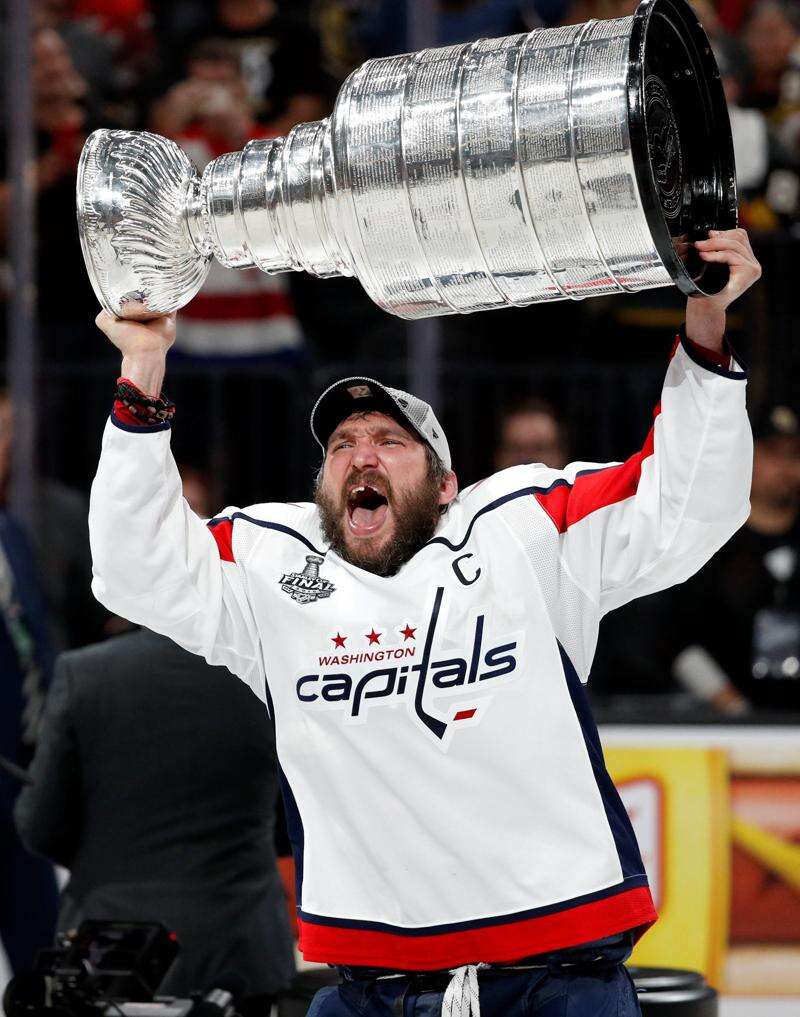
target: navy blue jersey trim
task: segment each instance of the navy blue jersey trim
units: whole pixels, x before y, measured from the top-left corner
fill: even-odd
[[[445,537],[433,537],[419,551],[436,544],[442,544],[454,552],[462,550],[468,542],[475,524],[480,517],[518,498],[540,494],[546,494],[560,486],[572,487],[578,478],[608,469],[615,464],[610,464],[578,471],[572,481],[561,476],[546,486],[532,486],[509,493],[484,506],[471,518],[463,538],[458,544],[454,544]],[[242,519],[255,525],[285,533],[300,541],[311,551],[325,558],[329,548],[322,550],[318,549],[304,536],[297,531],[285,525],[253,518],[242,512],[235,512],[229,517],[217,517],[208,521],[207,525],[212,527],[222,522]]]
[[[405,928],[383,923],[335,918],[310,914],[301,910],[297,911],[304,922],[325,926],[383,932],[409,937],[420,937],[509,924],[570,910],[582,905],[609,898],[638,887],[647,886],[646,876],[629,877],[615,885],[596,892],[546,906],[495,917],[463,922],[416,928]]]
[[[562,646],[558,643],[564,673],[572,703],[582,730],[586,747],[614,840],[624,878],[641,877],[644,872],[644,867],[635,835],[629,817],[618,792],[606,768],[598,731],[590,709],[584,688],[571,661]]]
[[[274,734],[275,728],[275,718],[274,705],[268,681],[265,674],[264,679],[264,685],[265,695],[269,716]]]
[[[242,519],[255,525],[284,533],[294,538],[304,544],[308,549],[324,558],[327,553],[327,548],[325,551],[317,549],[307,538],[297,531],[285,525],[263,520],[256,519],[241,512],[235,512],[229,517],[216,517],[208,521],[207,526],[213,527],[223,522],[230,521],[232,522],[238,519]]]
[[[287,829],[295,866],[295,883],[296,901],[298,913],[301,905],[304,862],[304,829],[301,816],[294,795],[283,768],[278,763],[278,776],[281,793],[283,798]]]
[[[167,430],[171,430],[171,422],[167,421],[152,425],[131,425],[120,421],[112,410],[110,417],[111,422],[117,427],[122,430],[131,433],[150,433]]]
[[[420,550],[422,550],[435,544],[440,544],[444,545],[454,552],[459,551],[466,545],[476,522],[480,517],[520,497],[532,496],[543,488],[529,487],[508,494],[488,504],[478,511],[469,523],[463,539],[460,543],[454,544],[444,537],[435,537],[428,541]]]
[[[484,506],[472,518],[468,525],[464,537],[460,543],[454,544],[444,537],[435,537],[428,541],[420,550],[435,544],[443,544],[454,552],[462,550],[470,538],[472,530],[477,520],[482,516],[501,507],[511,501],[521,497],[545,494],[560,486],[572,487],[575,483],[561,476],[547,486],[534,486],[509,493]],[[579,471],[575,474],[575,480],[583,476],[599,472],[611,467],[606,465]]]
[[[733,380],[746,380],[748,376],[747,366],[732,349],[725,339],[725,349],[744,370],[737,372],[728,370],[711,361],[704,358],[694,349],[686,334],[684,323],[679,330],[680,344],[690,359],[699,366],[720,376]]]

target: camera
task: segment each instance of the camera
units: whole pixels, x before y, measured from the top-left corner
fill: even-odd
[[[205,992],[192,993],[188,1000],[154,995],[179,950],[176,935],[158,922],[84,921],[75,934],[61,936],[55,948],[39,952],[33,972],[18,975],[9,982],[2,1003],[8,1017],[111,1017],[234,1017],[236,998],[245,991],[244,979],[233,973]]]

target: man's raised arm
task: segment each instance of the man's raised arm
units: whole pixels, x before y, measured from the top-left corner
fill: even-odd
[[[650,432],[641,450],[622,464],[573,463],[536,496],[559,530],[563,566],[603,614],[632,599],[681,582],[697,571],[748,518],[753,443],[745,406],[745,372],[725,344],[725,313],[727,306],[759,278],[761,271],[743,229],[713,233],[696,247],[704,260],[723,262],[730,266],[730,281],[717,296],[688,299],[686,325],[676,342]]]
[[[265,698],[259,641],[239,566],[222,555],[211,529],[190,510],[183,498],[181,480],[169,447],[171,406],[161,395],[167,352],[176,336],[174,314],[148,323],[120,320],[102,311],[96,322],[122,354],[122,367],[113,412],[104,432],[101,458],[92,488],[90,508],[90,537],[93,560],[93,593],[112,612],[163,634],[214,664],[223,664],[249,684],[260,698]]]

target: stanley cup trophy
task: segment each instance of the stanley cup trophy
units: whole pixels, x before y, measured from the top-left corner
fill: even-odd
[[[340,90],[331,118],[299,125],[284,138],[252,141],[242,151],[217,157],[199,178],[187,156],[172,142],[148,133],[99,129],[87,139],[78,173],[78,218],[84,255],[94,289],[103,307],[118,316],[144,320],[183,307],[201,288],[212,256],[231,269],[255,266],[270,273],[301,269],[322,277],[353,274],[380,307],[405,319],[647,289],[674,283],[687,294],[718,292],[727,281],[727,266],[702,262],[691,241],[736,225],[735,171],[730,127],[719,73],[707,38],[686,0],[644,0],[632,16],[368,61],[351,74]]]

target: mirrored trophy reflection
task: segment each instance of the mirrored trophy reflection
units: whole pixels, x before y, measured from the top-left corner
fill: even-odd
[[[154,134],[108,130],[94,132],[84,147],[78,178],[78,220],[87,268],[101,305],[120,317],[148,319],[186,305],[203,284],[212,257],[232,269],[256,266],[266,272],[304,270],[318,276],[354,275],[377,305],[405,319],[626,292],[674,284],[687,294],[718,292],[727,282],[727,267],[701,261],[691,242],[736,224],[735,170],[729,121],[718,71],[707,37],[686,0],[643,0],[635,15],[368,61],[352,73],[341,88],[331,118],[296,126],[285,138],[259,140],[211,162],[200,177],[178,146]]]

